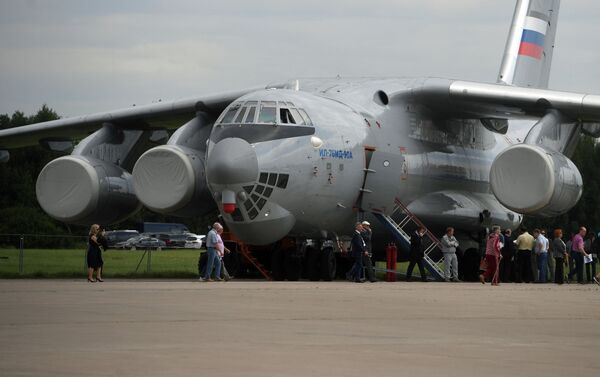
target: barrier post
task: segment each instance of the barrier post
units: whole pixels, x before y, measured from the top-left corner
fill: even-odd
[[[396,245],[392,243],[387,245],[386,248],[387,264],[386,268],[388,271],[386,274],[386,281],[391,282],[396,282],[396,275],[395,270],[396,272],[397,256],[397,249]]]
[[[20,235],[19,246],[19,274],[23,274],[24,272],[24,235]]]
[[[151,271],[151,260],[152,250],[150,249],[148,249],[147,258],[147,273],[150,273]]]

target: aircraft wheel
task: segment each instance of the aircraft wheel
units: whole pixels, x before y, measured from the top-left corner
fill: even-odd
[[[331,281],[335,279],[336,271],[336,266],[337,266],[335,254],[332,248],[329,247],[322,250],[321,261],[321,278],[325,281]]]
[[[240,269],[241,262],[240,260],[240,256],[238,252],[234,250],[230,250],[232,251],[228,254],[224,254],[223,261],[228,272],[231,277],[233,277],[237,276]]]
[[[284,260],[284,255],[283,251],[279,248],[274,248],[271,258],[271,267],[272,277],[274,281],[282,281],[285,279]]]
[[[202,253],[201,252],[198,262],[198,270],[199,276],[204,276],[204,274],[206,267],[208,257],[206,252]]]
[[[306,251],[307,255],[308,267],[308,276],[310,281],[319,281],[321,276],[320,275],[320,259],[319,261],[320,251],[312,247],[307,247]]]
[[[300,279],[302,268],[302,261],[300,257],[296,253],[294,249],[286,249],[285,252],[285,274],[288,281],[296,281]]]

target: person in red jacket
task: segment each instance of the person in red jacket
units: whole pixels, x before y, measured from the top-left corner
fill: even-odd
[[[492,231],[488,237],[486,245],[486,252],[485,256],[487,267],[484,273],[479,276],[481,283],[485,284],[485,281],[491,279],[492,285],[499,285],[498,269],[500,260],[502,258],[501,251],[503,245],[500,238],[500,226],[493,226]]]

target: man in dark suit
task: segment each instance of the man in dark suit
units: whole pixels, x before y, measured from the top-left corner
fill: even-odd
[[[365,274],[365,278],[371,282],[376,282],[375,272],[373,266],[372,257],[373,253],[372,246],[372,231],[370,227],[370,223],[367,221],[363,221],[362,224],[363,228],[363,232],[361,234],[366,246],[366,252],[363,256],[363,263]]]
[[[425,282],[427,281],[426,274],[423,263],[424,253],[422,241],[422,238],[426,231],[424,227],[420,227],[412,233],[410,241],[411,243],[409,255],[409,260],[410,262],[407,271],[406,277],[406,281],[410,281],[415,264],[418,265],[421,276],[421,280]]]
[[[363,226],[360,222],[356,223],[351,242],[352,251],[352,255],[354,258],[354,264],[352,268],[353,274],[352,278],[354,282],[361,283],[365,281],[363,275],[363,256],[367,253],[366,249],[366,245],[363,239],[361,234],[364,230]]]

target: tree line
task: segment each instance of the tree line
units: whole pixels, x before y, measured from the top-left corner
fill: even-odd
[[[15,239],[1,235],[12,234],[64,235],[82,236],[87,233],[87,226],[73,226],[53,219],[44,212],[37,202],[35,192],[35,182],[40,171],[48,162],[60,156],[59,153],[47,150],[39,146],[10,150],[11,157],[8,163],[0,163],[0,246],[14,246]],[[572,158],[582,175],[584,184],[583,194],[577,205],[567,213],[554,218],[545,218],[525,217],[523,224],[529,228],[540,227],[549,231],[560,226],[566,233],[573,232],[580,226],[585,226],[592,231],[600,231],[600,214],[597,210],[600,203],[600,175],[596,174],[596,169],[600,167],[600,146],[595,139],[583,135]],[[166,222],[177,222],[186,224],[191,231],[202,234],[206,232],[207,228],[217,217],[218,213],[196,218],[179,218],[161,215],[144,209],[122,223],[112,225],[112,229],[134,229],[138,223],[145,221]],[[0,114],[0,129],[4,129],[59,119],[58,113],[44,105],[35,114],[27,116],[22,112],[16,110],[12,115]],[[76,239],[56,237],[40,237],[32,239],[34,244],[28,243],[28,247],[67,247],[77,243]]]

